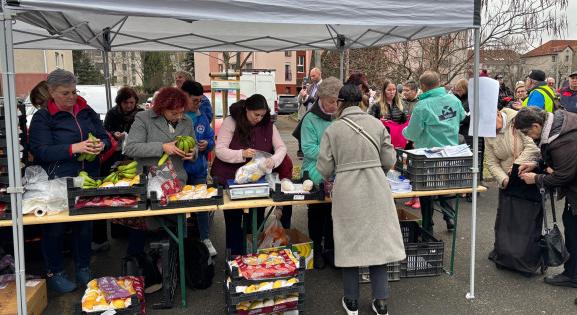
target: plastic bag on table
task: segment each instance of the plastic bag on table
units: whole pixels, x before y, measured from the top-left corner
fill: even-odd
[[[262,242],[258,246],[259,249],[270,248],[289,245],[289,238],[284,229],[280,220],[282,216],[282,208],[276,208],[274,214],[271,216],[263,233],[263,238]]]
[[[38,216],[46,214],[54,214],[68,209],[67,196],[67,187],[66,178],[57,178],[49,181],[47,174],[41,166],[31,166],[26,168],[23,181],[25,189],[23,196],[23,214],[34,213]]]
[[[263,176],[272,172],[272,168],[266,168],[266,160],[272,157],[271,153],[260,151],[256,151],[255,155],[249,162],[238,169],[235,174],[235,183],[239,184],[254,183],[259,181]]]
[[[155,191],[160,201],[160,205],[166,205],[167,201],[167,196],[180,192],[182,190],[182,186],[173,167],[172,163],[169,158],[166,163],[159,167],[155,166],[151,166],[149,170],[148,185],[148,193],[150,198],[150,192]]]

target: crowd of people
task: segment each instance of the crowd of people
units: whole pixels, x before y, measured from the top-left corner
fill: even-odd
[[[391,191],[386,179],[386,172],[394,167],[396,149],[440,147],[470,142],[469,127],[468,79],[459,80],[450,91],[442,85],[438,72],[426,71],[417,79],[397,84],[391,80],[384,80],[379,93],[372,90],[364,74],[355,72],[345,82],[333,77],[323,79],[320,68],[310,70],[310,82],[299,92],[299,123],[293,134],[299,141],[298,157],[303,159],[301,175],[307,174],[317,188],[331,194],[333,204],[312,204],[308,206],[308,231],[314,246],[314,268],[321,269],[328,265],[342,267],[344,292],[342,304],[348,314],[358,314],[358,266],[370,266],[373,297],[372,308],[378,314],[386,314],[389,293],[386,264],[404,259],[403,241]],[[265,165],[279,174],[280,179],[293,177],[293,165],[279,131],[271,119],[269,104],[262,95],[255,94],[232,105],[216,136],[211,126],[212,107],[200,84],[184,71],[176,73],[174,87],[164,87],[155,93],[152,107],[146,110],[140,109],[138,93],[130,87],[121,87],[103,123],[76,90],[76,79],[72,73],[57,69],[31,91],[31,102],[39,108],[31,122],[29,132],[29,147],[34,163],[42,166],[50,178],[74,177],[82,170],[95,177],[107,174],[114,163],[132,158],[142,165],[155,165],[162,154],[166,153],[179,181],[191,185],[207,183],[209,176],[213,182],[225,186],[239,168],[261,151],[270,153]],[[577,147],[577,71],[570,74],[567,86],[559,90],[551,86],[543,71],[533,70],[511,90],[504,82],[503,73],[493,77],[499,82],[495,138],[485,138],[484,158],[489,171],[499,186],[499,200],[495,225],[495,245],[489,257],[498,268],[511,269],[529,277],[545,270],[536,239],[541,235],[543,216],[538,188],[559,189],[559,197],[567,197],[563,216],[566,244],[571,255],[562,274],[545,277],[546,283],[577,288],[577,239],[574,232],[577,227],[577,184],[577,163],[570,152]],[[98,223],[80,222],[67,224],[43,224],[42,248],[49,287],[58,292],[70,292],[91,280],[90,261],[92,243],[106,244],[106,227]],[[225,211],[226,247],[235,255],[244,253],[242,222],[249,219],[240,211]],[[64,269],[62,247],[64,232],[72,228],[77,281],[71,281]],[[129,234],[128,255],[142,255],[146,243],[146,231],[153,225],[140,222]],[[433,231],[433,209],[431,196],[408,200],[405,205],[421,210],[426,231]],[[210,240],[210,212],[196,213],[200,238],[212,257],[218,253]],[[175,145],[176,136],[194,136],[198,145],[191,153],[185,153]],[[281,221],[284,228],[290,228],[292,207],[284,207]],[[82,153],[98,154],[93,162],[77,160]],[[447,230],[455,229],[453,219],[445,217]],[[257,209],[259,226],[264,219],[264,209]],[[214,150],[215,158],[210,168],[209,152]],[[88,141],[89,132],[96,137],[98,141]]]

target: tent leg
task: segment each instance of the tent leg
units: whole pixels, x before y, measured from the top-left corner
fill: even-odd
[[[478,173],[479,173],[479,157],[478,153],[479,149],[478,144],[479,122],[480,118],[479,111],[479,88],[480,38],[480,29],[478,27],[474,29],[474,104],[473,111],[474,115],[473,120],[473,178],[471,226],[471,258],[470,265],[470,289],[466,296],[467,299],[474,299],[475,279],[476,227],[477,201]]]
[[[109,60],[109,52],[105,50],[102,50],[103,62],[104,67],[103,71],[104,71],[105,84],[106,96],[107,106],[107,110],[109,110],[112,108],[111,87],[110,81]]]
[[[14,252],[17,300],[17,310],[19,315],[27,314],[25,283],[25,273],[22,210],[21,211],[23,189],[21,184],[20,161],[20,147],[18,129],[18,109],[16,100],[15,79],[15,72],[13,50],[12,26],[13,18],[9,10],[4,7],[4,2],[2,2],[2,11],[0,27],[0,44],[3,48],[0,57],[2,77],[6,128],[6,137],[9,177],[9,184],[8,191],[11,195],[11,208]]]

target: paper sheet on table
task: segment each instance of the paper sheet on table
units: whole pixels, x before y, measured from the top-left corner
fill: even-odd
[[[487,77],[479,77],[479,114],[480,116],[478,132],[478,137],[496,137],[496,118],[499,89],[499,85],[498,81]],[[474,80],[470,78],[468,88],[468,100],[469,104],[471,121],[469,129],[469,136],[473,136],[474,118],[475,113],[474,112]]]

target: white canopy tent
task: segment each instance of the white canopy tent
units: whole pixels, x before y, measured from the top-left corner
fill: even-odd
[[[256,51],[267,52],[289,50],[331,49],[339,50],[377,46],[435,36],[468,29],[475,29],[475,97],[474,112],[478,113],[478,85],[480,0],[438,0],[434,1],[416,0],[366,0],[362,2],[351,0],[318,0],[311,2],[288,0],[269,1],[265,0],[237,0],[233,1],[211,0],[192,1],[186,0],[155,1],[151,0],[91,0],[4,0],[2,4],[2,17],[0,43],[4,48],[1,55],[3,83],[7,121],[8,146],[10,177],[13,210],[13,229],[17,274],[18,308],[20,314],[26,314],[24,282],[24,263],[21,204],[22,189],[19,168],[18,140],[13,52],[13,48],[44,49],[97,49],[103,51],[106,64],[108,51]],[[472,213],[470,289],[466,297],[474,299],[474,277],[477,176],[473,176],[473,215]],[[478,174],[478,117],[474,117],[474,174]]]

